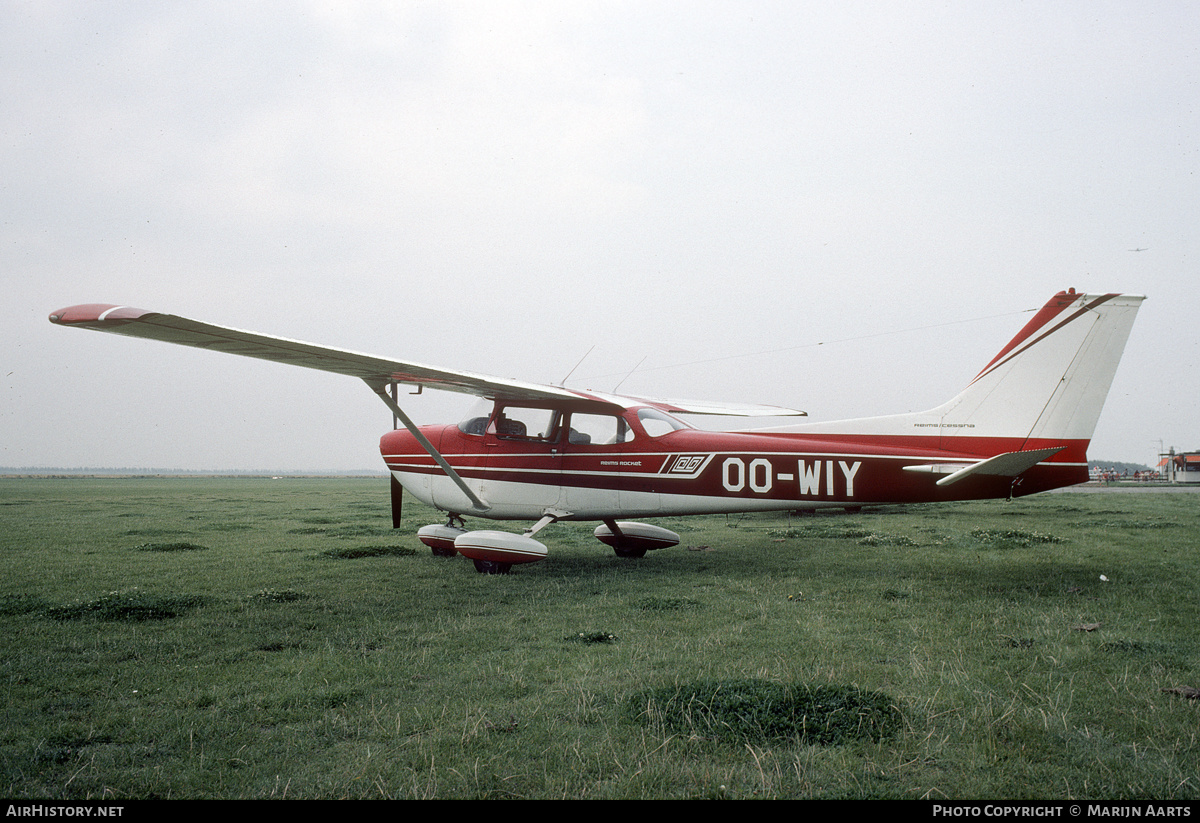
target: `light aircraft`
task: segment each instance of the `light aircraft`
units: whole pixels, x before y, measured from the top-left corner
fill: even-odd
[[[756,417],[803,416],[803,412],[773,407],[642,399],[542,385],[395,360],[224,327],[125,306],[92,304],[69,307],[49,315],[54,324],[152,339],[296,365],[361,378],[403,424],[382,436],[379,447],[392,479],[393,527],[399,527],[402,489],[447,514],[447,523],[421,527],[417,536],[437,554],[464,554],[483,573],[507,573],[512,565],[545,559],[549,550],[533,537],[555,521],[600,521],[594,535],[622,557],[642,557],[648,550],[677,545],[679,534],[632,518],[838,507],[853,511],[864,506],[1016,497],[1088,481],[1086,450],[1143,296],[1080,293],[1073,289],[1055,294],[954,399],[926,412],[725,432],[698,430],[679,418],[691,414]],[[397,403],[399,384],[477,395],[477,407],[459,424],[417,426]],[[466,529],[463,516],[534,522],[524,533]]]

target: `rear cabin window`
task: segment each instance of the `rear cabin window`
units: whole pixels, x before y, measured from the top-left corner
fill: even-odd
[[[692,428],[679,420],[659,410],[650,408],[643,408],[638,410],[639,421],[646,432],[651,437],[658,437],[678,430]]]

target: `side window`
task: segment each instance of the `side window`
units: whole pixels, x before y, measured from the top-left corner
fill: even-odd
[[[530,440],[545,442],[556,442],[559,438],[561,419],[561,413],[555,410],[512,406],[504,406],[492,422],[489,430],[501,439]]]
[[[661,411],[650,408],[643,408],[638,411],[639,420],[649,437],[658,437],[671,432],[691,427],[681,421]]]
[[[634,436],[632,430],[623,418],[614,415],[573,413],[570,418],[569,443],[576,445],[610,445],[631,442]]]

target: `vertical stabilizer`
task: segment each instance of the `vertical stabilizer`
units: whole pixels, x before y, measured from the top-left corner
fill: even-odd
[[[1028,441],[1086,442],[1091,438],[1143,297],[1117,294],[1093,295],[1077,294],[1073,290],[1056,294],[976,377],[966,389],[949,402],[925,414],[936,418],[943,438],[960,436],[1019,438]]]
[[[861,438],[865,441],[907,443],[990,457],[1003,452],[1063,446],[1057,460],[1082,462],[1143,296],[1117,294],[1085,295],[1071,290],[1057,293],[954,399],[925,412],[784,427],[773,430]]]

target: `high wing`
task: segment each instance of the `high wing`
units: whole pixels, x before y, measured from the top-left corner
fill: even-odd
[[[66,308],[50,315],[50,321],[59,325],[90,329],[235,354],[357,377],[371,384],[400,383],[490,397],[500,396],[518,400],[538,400],[579,399],[580,395],[569,390],[385,358],[195,321],[182,317],[123,306],[86,304]]]
[[[581,405],[620,409],[635,403],[651,405],[674,413],[740,416],[798,416],[805,412],[771,406],[640,399],[574,390],[391,359],[197,321],[173,315],[109,304],[83,304],[62,309],[48,316],[52,323],[184,345],[262,359],[361,378],[377,392],[395,383],[523,402],[568,401]]]

